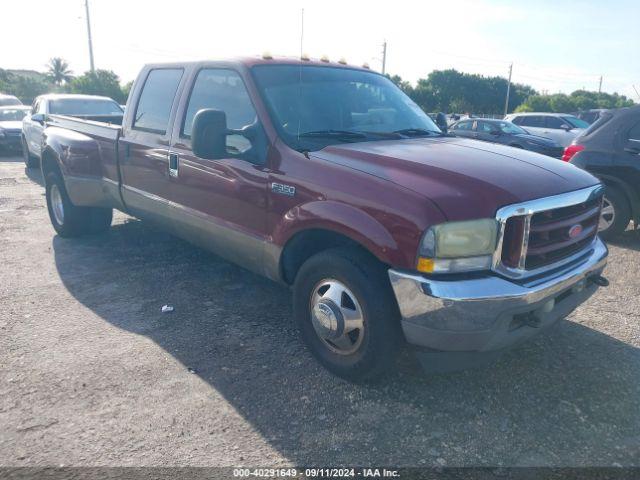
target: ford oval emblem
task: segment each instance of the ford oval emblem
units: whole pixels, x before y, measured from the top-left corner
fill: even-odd
[[[569,238],[573,239],[581,235],[583,231],[583,227],[579,224],[575,224],[577,225],[574,225],[569,229],[568,234]]]

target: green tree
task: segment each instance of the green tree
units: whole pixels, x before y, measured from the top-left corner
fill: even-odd
[[[133,81],[131,81],[127,83],[122,87],[123,98],[124,96],[125,102],[128,97],[132,88],[133,88]]]
[[[517,107],[516,111],[523,112],[528,111],[566,113],[597,108],[620,108],[634,105],[634,102],[623,95],[595,92],[583,90],[577,90],[568,95],[560,93],[548,95],[533,95],[529,97],[521,104]]]
[[[76,93],[105,96],[109,97],[120,103],[124,101],[126,97],[120,85],[119,78],[113,71],[105,70],[88,71],[80,76],[73,79],[68,85],[68,91],[72,93]]]
[[[73,78],[72,73],[67,62],[59,57],[51,58],[48,64],[48,74],[49,78],[53,81],[53,83],[59,86],[63,84],[63,83],[67,83]]]
[[[485,77],[480,75],[463,73],[453,69],[437,70],[430,73],[426,79],[419,79],[415,87],[411,87],[398,76],[391,76],[392,81],[398,85],[424,110],[428,112],[440,111],[461,113],[467,111],[475,113],[494,114],[501,114],[504,109],[507,87],[507,79],[500,77]],[[516,106],[520,104],[529,96],[536,93],[531,86],[520,84],[511,84],[509,111],[513,111]]]

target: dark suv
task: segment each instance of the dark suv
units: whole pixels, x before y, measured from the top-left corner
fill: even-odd
[[[602,113],[599,119],[570,145],[565,150],[563,159],[598,176],[606,186],[606,191],[600,225],[600,232],[603,237],[609,239],[623,232],[627,227],[630,220],[634,220],[636,227],[640,221],[640,105]]]

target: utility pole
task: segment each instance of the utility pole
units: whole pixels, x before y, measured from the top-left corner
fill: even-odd
[[[384,75],[386,72],[386,60],[387,44],[386,39],[383,43],[382,48],[383,46],[382,57],[382,74]]]
[[[304,28],[304,8],[302,8],[301,11],[301,26],[300,45],[300,55],[302,59],[302,57],[304,53],[303,48]]]
[[[93,73],[95,70],[93,51],[91,31],[90,17],[89,12],[89,0],[85,0],[86,17],[87,27],[88,41],[90,61],[90,68]]]
[[[601,94],[602,84],[603,78],[604,77],[600,76],[599,83],[598,93]]]
[[[506,116],[508,112],[509,101],[510,93],[510,89],[512,74],[513,63],[511,63],[509,69],[508,85],[506,94],[506,98],[504,112],[504,116]]]
[[[635,85],[632,85],[633,88],[636,93],[636,96],[637,94],[639,101],[640,99],[640,94],[636,88]]]

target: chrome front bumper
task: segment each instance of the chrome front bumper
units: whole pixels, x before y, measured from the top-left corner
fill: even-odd
[[[389,270],[389,277],[402,315],[402,327],[407,341],[411,344],[444,351],[484,351],[497,350],[513,345],[534,335],[544,328],[563,318],[593,294],[598,286],[588,278],[601,274],[606,264],[608,249],[598,237],[587,254],[578,261],[535,280],[513,281],[495,274],[475,275],[470,274],[464,278],[443,279]]]

